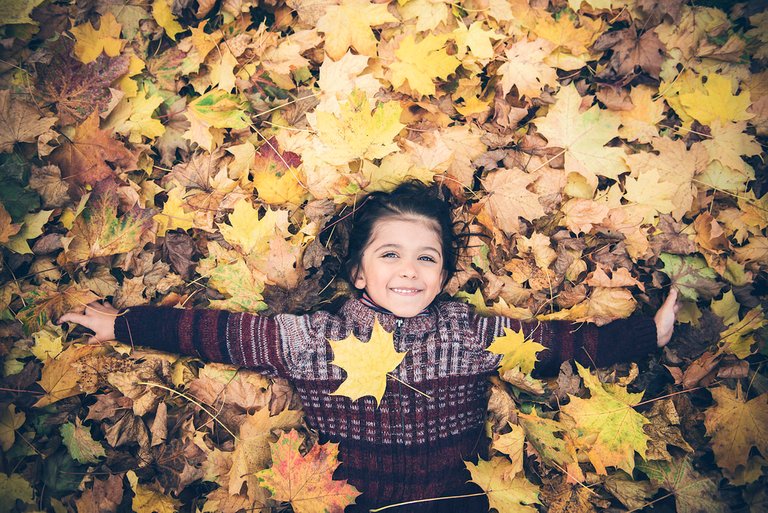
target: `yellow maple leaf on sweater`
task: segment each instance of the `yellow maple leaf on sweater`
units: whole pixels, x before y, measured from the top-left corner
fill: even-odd
[[[347,372],[347,378],[332,395],[344,395],[354,401],[365,396],[374,396],[377,406],[383,397],[386,387],[387,377],[402,361],[406,353],[398,353],[394,346],[393,333],[385,331],[376,318],[369,342],[362,342],[351,333],[344,339],[335,341],[329,340],[334,356],[332,363]]]
[[[391,74],[391,83],[394,88],[399,88],[407,82],[410,89],[418,96],[434,95],[436,91],[434,82],[436,78],[447,79],[461,63],[456,57],[448,54],[445,45],[449,36],[430,34],[417,43],[413,35],[406,35],[395,52],[397,60],[389,66]]]
[[[110,12],[100,18],[100,25],[98,30],[89,22],[73,27],[70,31],[74,36],[76,40],[74,47],[74,54],[80,61],[86,64],[96,60],[103,50],[110,58],[119,55],[125,41],[120,39],[120,35],[122,26]]]
[[[503,356],[500,366],[500,373],[510,370],[518,368],[525,374],[530,373],[533,369],[537,360],[536,354],[546,348],[542,344],[526,339],[522,329],[516,332],[509,328],[504,328],[504,336],[496,337],[493,342],[486,350]]]
[[[360,54],[371,56],[376,56],[376,50],[377,40],[371,29],[372,26],[399,21],[393,15],[388,12],[386,4],[373,4],[366,0],[346,0],[339,5],[329,6],[323,16],[318,20],[316,28],[318,32],[325,33],[325,51],[332,59],[337,60],[341,58],[349,48],[353,48]]]

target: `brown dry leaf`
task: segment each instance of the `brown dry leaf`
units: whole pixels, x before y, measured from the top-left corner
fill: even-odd
[[[12,150],[15,144],[20,142],[25,143],[35,142],[39,136],[51,128],[58,119],[54,117],[44,117],[35,107],[17,99],[11,99],[11,91],[4,90],[0,92],[0,153]]]
[[[50,155],[50,160],[60,167],[64,179],[80,185],[95,185],[105,179],[116,176],[116,171],[108,164],[111,163],[125,170],[135,169],[137,165],[136,157],[119,141],[112,137],[111,132],[99,130],[99,118],[98,113],[94,112],[81,124],[76,127],[74,135],[66,141]]]
[[[531,221],[545,214],[544,210],[539,201],[539,196],[527,189],[535,179],[535,177],[518,168],[501,169],[488,174],[483,183],[488,195],[483,203],[483,210],[487,214],[487,218],[494,226],[508,234],[518,233],[520,229],[519,217]]]

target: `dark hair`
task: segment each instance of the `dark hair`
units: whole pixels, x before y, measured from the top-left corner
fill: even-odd
[[[437,185],[428,186],[416,180],[400,184],[391,192],[376,191],[367,195],[360,203],[353,216],[346,261],[344,269],[348,280],[354,284],[354,272],[361,264],[363,253],[369,242],[376,223],[384,219],[408,217],[424,218],[433,221],[441,242],[445,275],[445,285],[456,272],[458,255],[466,238],[457,235],[452,218],[450,206]]]

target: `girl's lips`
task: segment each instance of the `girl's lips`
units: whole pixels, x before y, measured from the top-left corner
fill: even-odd
[[[392,291],[398,294],[407,295],[413,295],[417,294],[422,291],[420,289],[402,288],[391,288]]]

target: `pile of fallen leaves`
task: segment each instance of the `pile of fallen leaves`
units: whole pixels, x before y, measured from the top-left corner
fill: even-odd
[[[0,511],[165,512],[340,511],[357,493],[331,477],[338,463],[334,444],[318,445],[288,384],[216,364],[119,345],[86,346],[82,331],[66,332],[51,321],[98,298],[122,308],[149,303],[271,312],[303,312],[326,306],[350,290],[339,277],[349,215],[368,191],[387,190],[409,177],[449,187],[457,218],[477,234],[448,292],[490,314],[604,324],[640,309],[652,313],[672,286],[684,300],[674,338],[666,349],[644,362],[593,373],[567,364],[548,382],[531,376],[538,346],[511,331],[491,348],[505,355],[489,405],[490,460],[467,466],[500,512],[553,511],[765,511],[768,503],[768,403],[764,312],[768,250],[765,151],[768,129],[768,14],[751,2],[731,5],[728,11],[671,0],[408,0],[372,3],[366,0],[9,0],[0,6],[0,351],[3,366],[0,394]]]

